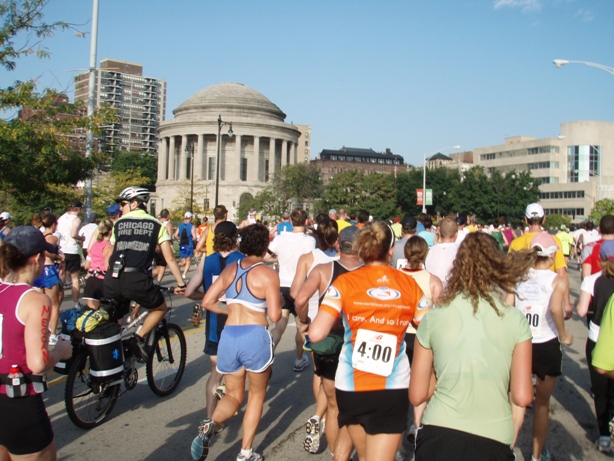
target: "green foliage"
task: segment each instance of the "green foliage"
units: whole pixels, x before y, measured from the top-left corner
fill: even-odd
[[[614,215],[614,200],[610,199],[603,199],[596,202],[594,207],[590,214],[590,218],[594,223],[598,224],[603,216],[608,215],[606,214]]]
[[[126,172],[130,171],[146,178],[147,178],[147,185],[154,185],[157,178],[157,158],[147,153],[135,152],[117,151],[113,156],[110,171],[115,172],[122,171]]]
[[[106,208],[114,203],[114,199],[120,194],[122,190],[129,186],[142,186],[147,183],[147,178],[131,171],[125,172],[116,172],[109,174],[99,175],[96,181],[92,186],[92,194],[93,210],[100,216],[106,216]]]
[[[571,217],[569,216],[558,214],[547,214],[544,224],[544,228],[548,229],[552,227],[558,230],[562,224],[569,228],[571,221]]]
[[[386,219],[397,213],[395,179],[393,175],[381,173],[375,173],[368,175],[361,171],[353,170],[347,170],[334,176],[330,181],[316,210],[325,213],[331,208],[344,208],[348,213],[366,210],[376,219]]]

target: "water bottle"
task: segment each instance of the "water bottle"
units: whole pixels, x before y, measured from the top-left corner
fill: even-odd
[[[10,383],[6,385],[6,395],[11,398],[17,398],[26,396],[27,388],[25,378],[18,365],[12,365],[8,377]]]

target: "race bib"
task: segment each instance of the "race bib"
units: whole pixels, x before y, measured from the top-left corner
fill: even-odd
[[[357,333],[354,348],[352,359],[352,366],[354,369],[386,377],[392,373],[397,345],[397,338],[395,335],[363,329],[359,329]]]

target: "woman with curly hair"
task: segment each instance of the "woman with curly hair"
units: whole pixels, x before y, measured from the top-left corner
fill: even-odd
[[[226,385],[226,394],[218,403],[211,418],[207,418],[199,424],[198,433],[192,444],[192,457],[197,460],[203,460],[207,457],[210,445],[216,432],[216,426],[232,417],[242,403],[245,392],[246,378],[249,378],[249,395],[243,423],[243,438],[241,452],[236,459],[240,461],[257,461],[263,458],[251,448],[261,416],[266,390],[270,375],[270,369],[274,359],[272,338],[267,329],[269,319],[276,323],[281,316],[279,275],[263,263],[269,244],[269,230],[261,224],[253,224],[241,229],[240,250],[246,257],[227,266],[205,294],[201,306],[215,313],[228,315],[219,343],[217,369],[218,373],[225,375]],[[219,304],[219,299],[225,293],[226,305]]]
[[[495,239],[485,233],[475,232],[467,235],[460,246],[442,299],[437,308],[429,311],[420,322],[416,338],[409,395],[414,406],[429,402],[416,437],[416,461],[437,459],[472,460],[515,460],[511,446],[514,434],[511,406],[508,391],[514,404],[525,408],[532,401],[531,362],[532,351],[531,334],[527,321],[520,311],[499,299],[495,293],[514,293],[517,283],[525,279],[533,261],[533,254],[527,251],[503,253]]]
[[[343,343],[335,376],[336,398],[339,410],[338,421],[340,429],[346,425],[360,461],[391,461],[395,459],[396,452],[407,424],[407,416],[409,408],[408,389],[410,366],[405,350],[404,336],[407,325],[413,320],[422,292],[415,281],[390,266],[391,258],[394,251],[395,236],[389,225],[382,220],[367,224],[357,232],[353,246],[357,256],[365,263],[363,267],[341,275],[329,286],[316,317],[309,327],[308,334],[313,343],[325,339],[340,316],[344,327]]]

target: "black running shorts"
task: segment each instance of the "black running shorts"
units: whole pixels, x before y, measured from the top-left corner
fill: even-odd
[[[437,426],[427,425],[419,428],[416,434],[416,440],[415,461],[446,460],[460,459],[462,453],[462,459],[469,459],[473,461],[515,461],[515,456],[513,450],[510,446],[495,440],[456,430]]]
[[[558,338],[553,338],[553,339],[543,343],[532,344],[532,373],[539,377],[543,381],[547,375],[555,377],[562,374],[562,353],[560,344]]]
[[[12,455],[26,455],[36,453],[47,447],[53,441],[54,436],[50,420],[45,408],[44,402],[41,394],[34,395],[21,398],[10,398],[3,394],[0,394],[0,431],[0,445],[4,446]]]
[[[65,272],[70,273],[79,272],[81,269],[81,256],[78,254],[64,254]]]
[[[160,289],[154,285],[152,277],[144,272],[122,272],[118,278],[112,278],[112,271],[108,271],[105,276],[104,285],[104,293],[106,298],[110,298],[118,300],[125,299],[136,302],[143,307],[149,309],[154,309],[162,305],[165,301]]]
[[[408,389],[398,389],[375,391],[356,392],[342,391],[336,388],[336,397],[339,410],[338,422],[340,427],[347,425],[358,424],[362,426],[367,434],[371,435],[380,434],[399,434],[404,432],[407,426],[407,418],[409,407]]]
[[[315,374],[319,377],[334,381],[335,380],[335,376],[339,361],[339,354],[329,355],[320,355],[314,352],[313,355],[315,370]]]

